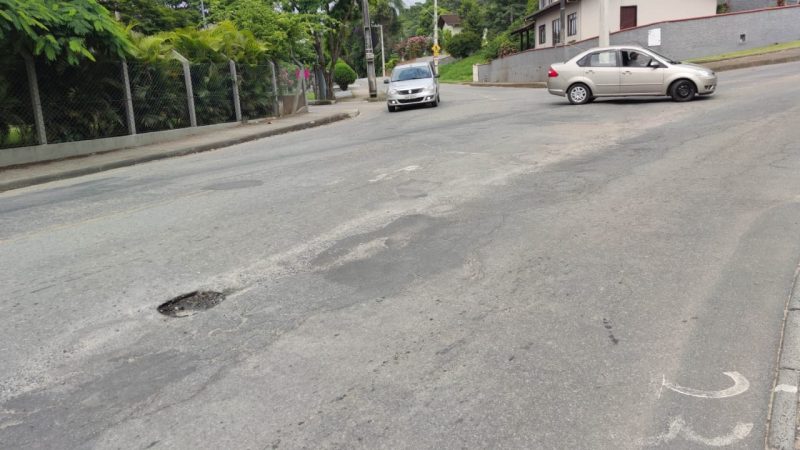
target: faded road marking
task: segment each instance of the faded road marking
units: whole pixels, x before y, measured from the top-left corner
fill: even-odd
[[[788,385],[786,384],[781,384],[777,386],[776,386],[774,390],[774,392],[780,392],[795,393],[799,392],[797,386]]]
[[[741,394],[749,389],[749,381],[743,376],[737,372],[722,372],[727,376],[734,380],[734,385],[726,389],[718,391],[694,389],[681,386],[668,382],[663,377],[662,382],[662,387],[665,387],[675,392],[694,397],[715,399],[731,397]]]
[[[374,183],[380,181],[393,178],[398,174],[405,172],[407,173],[416,171],[420,169],[420,166],[416,165],[412,165],[387,173],[382,173],[376,176],[375,178],[368,180],[370,183]]]
[[[713,447],[721,447],[730,445],[747,437],[753,429],[753,423],[737,423],[732,432],[724,436],[709,438],[704,437],[698,434],[688,426],[682,417],[679,416],[670,423],[668,432],[657,436],[641,439],[637,441],[637,445],[649,447],[654,447],[672,441],[682,435],[684,439],[693,442],[702,444]]]

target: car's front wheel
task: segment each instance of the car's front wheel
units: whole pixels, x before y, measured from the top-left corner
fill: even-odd
[[[696,94],[696,88],[693,82],[686,80],[678,80],[671,85],[670,91],[670,95],[674,101],[679,102],[684,102],[692,100]]]
[[[567,97],[570,103],[575,105],[579,105],[588,103],[593,100],[592,94],[590,88],[584,84],[580,83],[576,83],[570,87],[567,91]]]
[[[397,108],[395,106],[387,105],[388,110],[391,114],[392,113],[397,111]]]

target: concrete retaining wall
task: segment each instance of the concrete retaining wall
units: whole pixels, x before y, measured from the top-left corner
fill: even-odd
[[[86,155],[120,149],[160,143],[218,130],[239,126],[238,122],[227,123],[196,127],[185,128],[140,134],[90,140],[2,149],[0,153],[0,168]]]
[[[654,29],[661,29],[661,45],[651,47],[656,51],[677,59],[689,59],[766,46],[778,43],[800,40],[800,5],[787,7],[727,14],[702,18],[652,24],[611,34],[611,45],[635,44],[648,46],[648,32]],[[488,69],[479,69],[480,81],[499,82],[543,82],[547,80],[547,70],[551,64],[564,61],[583,51],[598,45],[598,38],[593,38],[567,47],[535,49],[491,61]]]

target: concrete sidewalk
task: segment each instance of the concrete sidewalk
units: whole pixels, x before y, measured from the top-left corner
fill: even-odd
[[[310,112],[206,133],[161,143],[117,150],[54,161],[0,169],[0,192],[67,178],[71,178],[160,159],[168,158],[206,151],[272,136],[328,124],[355,117],[360,113],[357,109],[333,106],[312,107]]]
[[[716,71],[724,71],[766,65],[777,64],[796,61],[800,61],[800,48],[786,50],[756,55],[734,58],[718,61],[699,64]]]

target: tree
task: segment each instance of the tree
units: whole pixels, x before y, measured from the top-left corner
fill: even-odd
[[[101,4],[118,16],[123,23],[133,25],[136,30],[145,34],[153,34],[164,31],[169,31],[180,28],[195,27],[201,22],[200,6],[192,1],[183,1],[177,4],[171,4],[163,0],[99,0]]]
[[[477,34],[471,31],[463,31],[450,39],[447,45],[448,52],[455,57],[460,58],[466,57],[477,51],[481,46],[481,37]]]
[[[48,61],[63,59],[74,66],[83,58],[94,61],[96,52],[105,52],[121,57],[131,54],[133,46],[121,24],[114,20],[106,9],[94,0],[0,0],[0,46],[15,53],[23,52],[34,55],[44,55]]]
[[[344,49],[355,23],[359,16],[360,9],[358,0],[284,0],[283,9],[305,15],[316,19],[307,22],[312,36],[312,44],[316,54],[315,73],[318,80],[317,86],[324,84],[325,88],[318,91],[318,98],[333,99],[334,69]]]

